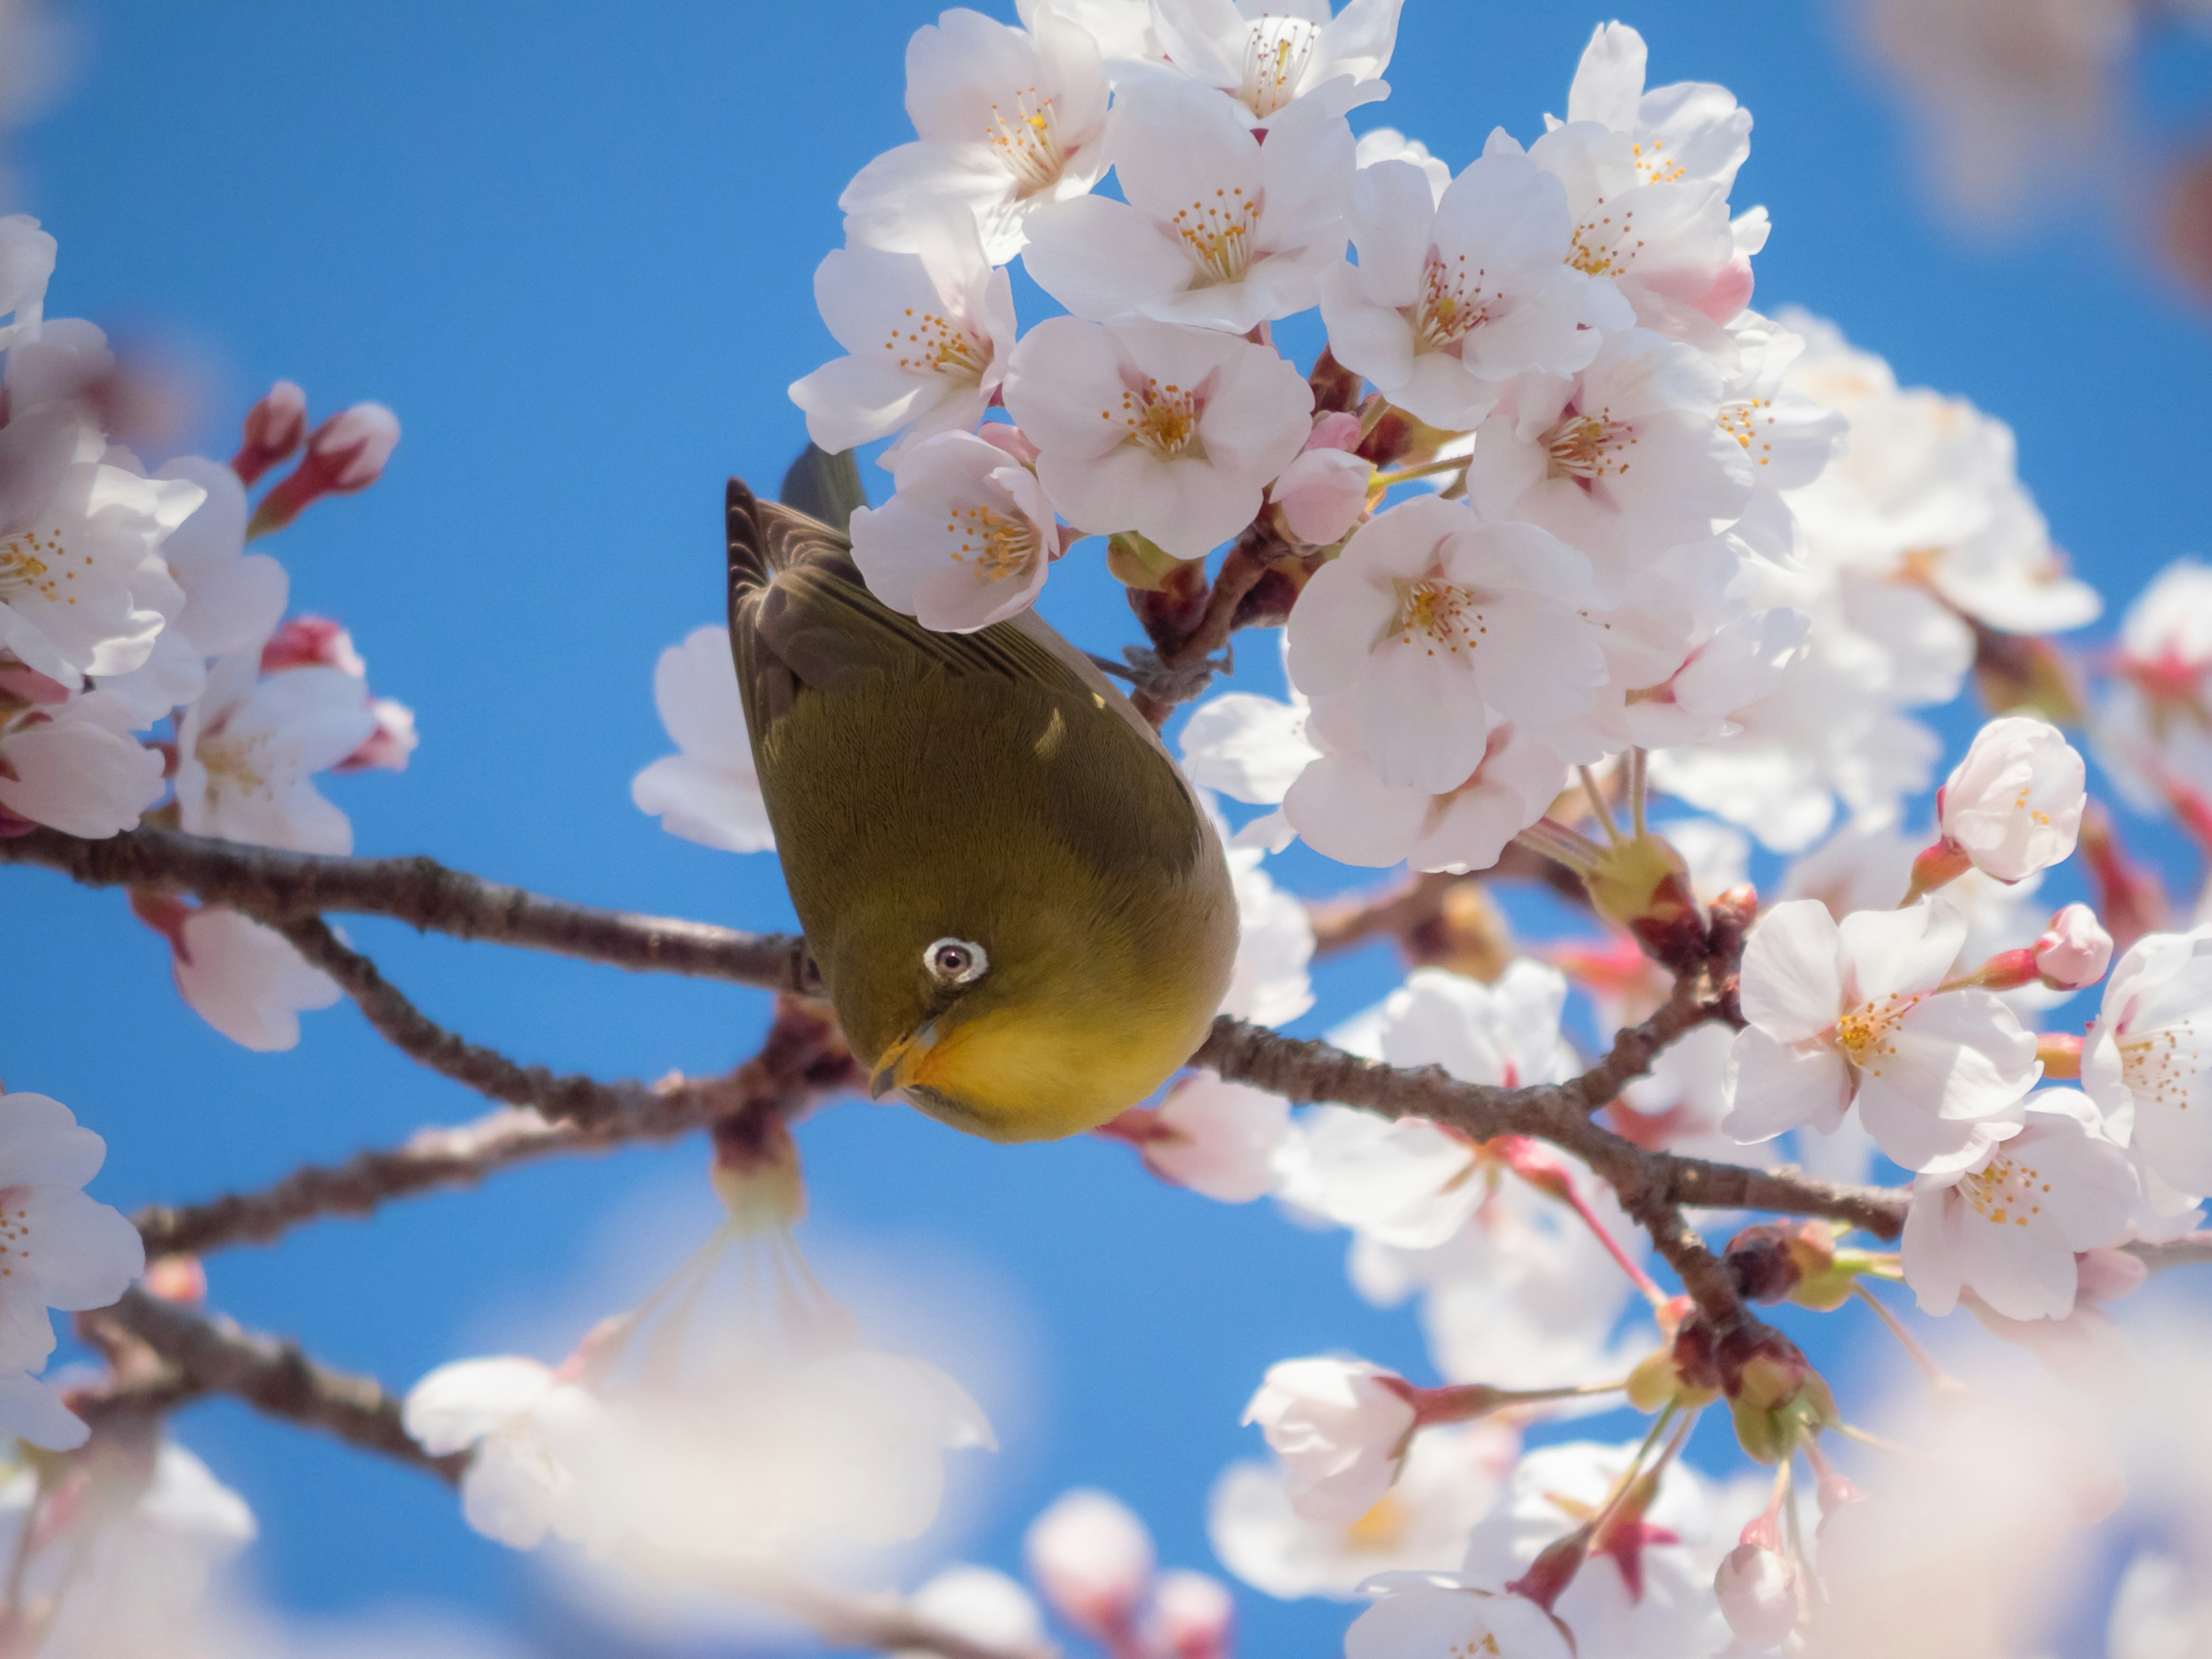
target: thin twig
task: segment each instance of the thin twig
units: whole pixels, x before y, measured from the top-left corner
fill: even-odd
[[[550,1156],[673,1137],[710,1122],[723,1123],[757,1114],[793,1117],[823,1093],[860,1079],[834,1022],[822,1007],[797,999],[783,999],[758,1053],[729,1073],[711,1079],[671,1077],[643,1089],[644,1105],[585,1124],[550,1121],[536,1109],[509,1108],[461,1126],[420,1130],[398,1148],[366,1151],[334,1166],[305,1166],[260,1191],[227,1194],[196,1206],[149,1207],[135,1218],[149,1255],[199,1254],[234,1243],[269,1242],[295,1225],[327,1215],[368,1215],[386,1202],[428,1191],[476,1183],[496,1170]],[[627,1091],[639,1085],[609,1085]]]
[[[143,887],[185,892],[270,924],[329,912],[390,916],[422,930],[541,950],[630,969],[705,977],[802,994],[820,990],[799,939],[793,935],[749,933],[708,924],[568,903],[450,869],[426,857],[362,859],[298,853],[145,828],[94,842],[43,830],[0,841],[0,860],[60,870],[84,885]]]

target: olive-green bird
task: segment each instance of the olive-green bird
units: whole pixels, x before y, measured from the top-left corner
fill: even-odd
[[[1152,729],[1083,655],[1030,613],[967,634],[937,634],[881,604],[867,589],[842,534],[732,480],[727,494],[731,637],[755,760],[786,879],[815,963],[876,1097],[894,1091],[951,1126],[1002,1142],[1054,1139],[1097,1127],[1158,1088],[1203,1042],[1231,974],[1237,939],[1237,904],[1219,840]]]

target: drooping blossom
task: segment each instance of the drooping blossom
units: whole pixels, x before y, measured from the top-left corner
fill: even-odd
[[[1120,95],[1112,153],[1124,201],[1092,194],[1040,210],[1028,221],[1024,265],[1042,287],[1076,315],[1103,322],[1135,315],[1240,333],[1315,305],[1320,275],[1334,265],[1345,246],[1345,217],[1354,179],[1353,140],[1343,118],[1313,103],[1283,113],[1260,146],[1231,114],[1233,105],[1202,88],[1171,82],[1134,86]]]
[[[702,844],[738,853],[773,849],[774,840],[754,765],[726,625],[699,628],[661,653],[655,669],[654,696],[659,718],[680,753],[656,759],[632,779],[631,797],[640,810],[659,817],[664,830]]]
[[[1323,277],[1320,301],[1334,357],[1366,377],[1395,404],[1431,425],[1454,430],[1474,428],[1496,404],[1507,381],[1522,372],[1572,373],[1589,366],[1607,330],[1626,328],[1634,319],[1617,291],[1565,262],[1571,226],[1564,189],[1516,149],[1499,149],[1474,161],[1431,204],[1430,179],[1412,161],[1379,161],[1360,168],[1349,223],[1359,262],[1338,265]]]
[[[579,1542],[602,1536],[605,1497],[578,1477],[595,1466],[593,1452],[606,1434],[605,1407],[591,1391],[534,1359],[509,1356],[454,1361],[429,1372],[408,1393],[402,1417],[408,1434],[432,1456],[470,1454],[460,1483],[464,1516],[478,1533],[517,1549],[536,1548],[549,1534]]]
[[[2099,1015],[2085,1038],[2081,1064],[2082,1087],[2097,1103],[2115,1137],[2128,1146],[2148,1186],[2153,1178],[2180,1194],[2212,1194],[2212,925],[2185,933],[2148,934],[2124,954],[2107,982]]]
[[[881,508],[855,507],[850,526],[854,557],[873,592],[893,609],[915,616],[926,628],[942,632],[969,632],[1017,614],[1034,603],[1060,544],[1054,508],[1035,472],[998,444],[965,432],[946,432],[906,447],[895,462],[896,493]]]
[[[2002,881],[2016,881],[2072,855],[2086,799],[2084,762],[2055,726],[2034,717],[2012,716],[1990,721],[1981,728],[1939,796],[1941,826],[1947,842],[1962,851],[1976,867]]]
[[[1258,512],[1265,487],[1300,453],[1310,431],[1311,392],[1296,369],[1273,350],[1217,331],[1147,321],[1100,325],[1057,317],[1030,329],[1014,350],[1005,392],[1006,407],[1039,453],[1036,469],[1048,497],[1070,520],[1090,533],[1134,530],[1178,557],[1196,557],[1245,526]]]
[[[1036,0],[1024,15],[1026,27],[1012,27],[965,8],[948,10],[912,36],[906,53],[906,107],[918,138],[875,158],[847,185],[838,206],[866,225],[869,238],[885,248],[910,251],[916,233],[903,228],[910,204],[933,197],[952,197],[973,212],[988,258],[1000,263],[1021,250],[1025,217],[1038,206],[1087,192],[1106,169],[1109,86],[1096,40],[1054,0]]]
[[[1152,1542],[1141,1521],[1122,1503],[1103,1491],[1079,1487],[1064,1493],[1033,1520],[1024,1536],[1024,1555],[1029,1571],[1048,1604],[1079,1631],[1106,1638],[1123,1638],[1131,1630],[1140,1603],[1150,1586],[1156,1557]]]
[[[1798,1626],[1803,1602],[1802,1578],[1791,1559],[1765,1543],[1745,1541],[1729,1553],[1715,1573],[1714,1592],[1731,1634],[1746,1647],[1762,1651],[1781,1648]]]
[[[968,206],[949,197],[915,203],[903,216],[913,251],[886,251],[856,238],[824,258],[815,276],[815,301],[824,322],[847,354],[792,384],[789,395],[806,416],[809,435],[819,448],[835,453],[904,429],[908,444],[940,432],[969,431],[979,422],[1004,377],[1017,331],[1009,277],[987,260]]]
[[[1396,1480],[1417,1425],[1412,1391],[1400,1377],[1367,1362],[1316,1358],[1278,1362],[1271,1367],[1243,1416],[1244,1423],[1259,1425],[1283,1467],[1291,1509],[1308,1519],[1351,1524],[1379,1503]]]
[[[2006,1115],[2039,1076],[2034,1040],[1993,993],[1971,988],[1940,991],[1963,945],[1966,924],[1954,908],[1937,897],[1902,910],[1856,913],[1838,924],[1817,900],[1790,901],[1771,907],[1753,930],[1744,956],[1741,995],[1747,1024],[1731,1054],[1731,1112],[1723,1127],[1743,1142],[1762,1141],[1798,1126],[1832,1129],[1853,1104],[1885,1154],[1910,1170],[1936,1174],[1970,1167],[1995,1143],[2017,1132],[2017,1118]]]
[[[1281,1097],[1200,1072],[1176,1081],[1158,1107],[1141,1118],[1131,1134],[1146,1166],[1163,1179],[1222,1202],[1244,1203],[1275,1191],[1279,1182],[1278,1160],[1288,1129],[1289,1107]]]
[[[179,903],[171,930],[173,973],[182,997],[210,1026],[241,1046],[260,1053],[295,1048],[300,1039],[299,1013],[333,1006],[343,994],[336,982],[308,963],[282,934],[234,911],[211,907],[187,909]]]
[[[2090,1101],[2071,1091],[2052,1089],[2021,1103],[2022,1127],[1964,1170],[1917,1176],[1901,1240],[1905,1273],[1923,1312],[1946,1314],[1969,1289],[1996,1312],[2012,1319],[2063,1318],[2075,1305],[2076,1254],[2114,1243],[2124,1235],[2138,1190],[2125,1151],[2108,1137]]]

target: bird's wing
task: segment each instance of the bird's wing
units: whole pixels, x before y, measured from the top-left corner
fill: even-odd
[[[730,632],[749,724],[757,736],[788,711],[800,687],[830,692],[858,676],[937,667],[954,676],[987,675],[1041,684],[1061,693],[1094,698],[1125,718],[1152,746],[1165,753],[1153,729],[1079,651],[1030,612],[971,633],[937,633],[884,605],[867,588],[842,535],[791,507],[760,500],[740,480],[730,480],[727,495]]]

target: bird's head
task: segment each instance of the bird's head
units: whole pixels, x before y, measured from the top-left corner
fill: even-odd
[[[872,1097],[898,1092],[923,1111],[964,1131],[1003,1142],[1054,1139],[1098,1127],[1158,1088],[1200,1042],[1224,988],[1211,963],[1192,973],[1188,947],[1152,949],[1141,937],[1053,905],[1025,902],[892,907],[844,936],[834,959],[823,964],[853,1051],[870,1070]]]

